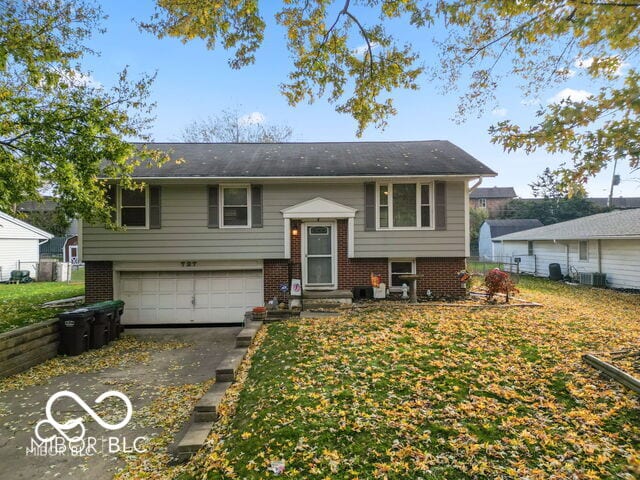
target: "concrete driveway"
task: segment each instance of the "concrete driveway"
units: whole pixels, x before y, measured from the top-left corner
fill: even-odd
[[[125,335],[134,337],[125,341],[135,347],[140,340],[141,349],[148,348],[147,362],[128,362],[121,366],[111,366],[87,373],[72,373],[46,378],[41,384],[19,389],[8,390],[0,385],[0,430],[0,478],[25,479],[76,476],[80,478],[109,479],[125,465],[121,451],[133,448],[138,437],[159,438],[167,435],[167,420],[162,418],[163,395],[179,395],[181,386],[201,384],[214,378],[217,365],[235,345],[235,338],[241,327],[218,328],[146,329],[127,329]],[[99,406],[94,402],[98,396],[110,390],[120,391],[128,396],[132,404],[133,416],[131,421],[119,430],[108,430],[99,425],[77,402],[70,398],[61,398],[53,404],[53,418],[61,423],[69,419],[83,417],[86,421],[85,449],[72,452],[68,449],[55,455],[33,449],[34,429],[38,422],[45,419],[45,406],[50,396],[62,390],[74,391],[90,408],[95,410],[101,420],[113,425],[121,421],[127,413],[124,401],[114,397],[104,400]],[[47,437],[57,433],[49,424],[43,424],[40,428],[41,437]],[[189,345],[164,349],[162,345],[178,341]],[[68,432],[69,437],[80,435],[80,426]],[[145,440],[139,440],[135,445],[142,449]],[[118,354],[112,364],[118,364]],[[168,407],[165,415],[171,415]]]

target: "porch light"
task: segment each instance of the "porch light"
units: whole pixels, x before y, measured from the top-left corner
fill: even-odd
[[[293,228],[291,233],[292,233],[293,236],[298,236],[299,232],[300,231],[296,228]]]

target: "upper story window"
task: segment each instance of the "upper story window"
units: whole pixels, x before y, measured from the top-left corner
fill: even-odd
[[[487,208],[487,199],[485,198],[481,198],[477,200],[479,201],[478,202],[479,208]]]
[[[119,189],[120,198],[118,215],[119,225],[129,228],[148,228],[148,218],[149,190],[147,186],[142,190],[131,190]]]
[[[221,196],[222,198],[221,207],[222,213],[221,217],[222,221],[222,227],[248,227],[251,225],[250,216],[250,188],[243,186],[234,186],[226,187],[221,188],[222,192]]]
[[[377,205],[378,229],[414,229],[425,228],[429,229],[433,227],[433,190],[432,183],[386,183],[378,185],[377,194]]]

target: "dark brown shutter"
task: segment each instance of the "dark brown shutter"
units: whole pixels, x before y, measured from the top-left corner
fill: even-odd
[[[446,182],[436,181],[435,184],[435,230],[446,230],[447,226],[447,222],[446,215],[447,211],[446,204]]]
[[[150,222],[149,229],[161,229],[161,186],[150,186],[150,196],[149,215]]]
[[[263,226],[262,185],[251,185],[251,228],[262,228]]]
[[[218,185],[212,185],[208,187],[208,228],[219,228],[219,189]]]
[[[111,221],[115,224],[117,221],[117,186],[114,184],[110,184],[106,186],[106,191],[105,195],[107,203],[112,209],[110,213],[111,215]]]
[[[376,184],[372,182],[364,184],[365,204],[365,231],[376,231],[376,203],[375,205]]]

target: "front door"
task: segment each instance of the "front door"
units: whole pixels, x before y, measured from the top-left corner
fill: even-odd
[[[304,287],[308,289],[332,289],[336,288],[337,279],[335,250],[336,252],[336,227],[335,223],[328,222],[326,223],[303,223],[303,271]]]

